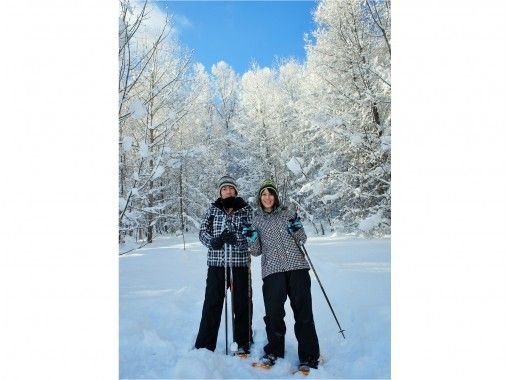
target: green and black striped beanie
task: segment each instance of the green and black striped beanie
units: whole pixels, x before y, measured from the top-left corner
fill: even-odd
[[[227,186],[232,186],[235,190],[237,196],[238,192],[238,188],[237,185],[232,177],[228,176],[225,176],[221,177],[218,183],[218,188],[221,196],[221,191],[222,187]]]

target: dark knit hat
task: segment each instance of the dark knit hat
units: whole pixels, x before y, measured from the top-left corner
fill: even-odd
[[[264,190],[268,188],[274,190],[275,193],[278,194],[278,191],[276,186],[272,180],[268,179],[267,179],[263,181],[260,187],[258,195],[260,199],[261,194]]]
[[[263,191],[267,189],[269,191],[273,194],[275,198],[275,202],[273,206],[273,210],[279,206],[279,201],[278,190],[276,186],[273,181],[268,179],[263,181],[260,187],[258,195],[258,202],[261,209],[265,209],[264,208],[261,201],[261,196]]]
[[[232,177],[228,176],[225,176],[221,177],[218,183],[218,189],[221,196],[221,191],[222,187],[227,186],[231,186],[235,189],[236,195],[238,194],[238,190],[237,185]]]

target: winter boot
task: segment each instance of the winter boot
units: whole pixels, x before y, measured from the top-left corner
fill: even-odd
[[[307,360],[305,361],[300,362],[299,367],[308,367],[308,369],[312,368],[317,370],[319,362],[318,360]]]
[[[310,368],[309,366],[304,364],[300,364],[298,368],[295,370],[291,370],[291,374],[300,374],[306,376],[310,373]]]
[[[277,358],[275,355],[271,354],[266,354],[257,362],[252,363],[252,366],[260,368],[269,369],[270,369],[275,365]]]
[[[240,346],[233,354],[233,355],[241,358],[245,358],[249,357],[250,353],[250,347],[248,346]]]

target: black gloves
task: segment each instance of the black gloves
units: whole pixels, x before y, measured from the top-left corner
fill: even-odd
[[[220,237],[223,241],[224,242],[228,244],[233,245],[236,243],[237,243],[237,238],[235,233],[227,230],[226,228],[221,234]]]
[[[224,243],[221,237],[215,237],[210,240],[210,245],[212,249],[217,250],[221,249],[222,248]]]
[[[210,241],[210,245],[212,249],[217,250],[222,249],[224,243],[230,244],[231,245],[235,245],[237,242],[237,238],[235,233],[227,230],[226,228],[220,235],[220,236],[212,238]]]

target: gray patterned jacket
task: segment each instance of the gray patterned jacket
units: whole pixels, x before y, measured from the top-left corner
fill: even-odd
[[[283,272],[300,269],[311,269],[297,246],[293,238],[287,230],[288,220],[294,218],[296,212],[280,207],[271,213],[267,213],[261,210],[256,211],[253,220],[253,226],[258,232],[259,237],[254,242],[250,242],[248,246],[249,253],[254,256],[258,256],[262,255],[261,261],[262,273],[262,278],[278,272]],[[293,234],[299,243],[306,243],[306,235],[303,227]]]

